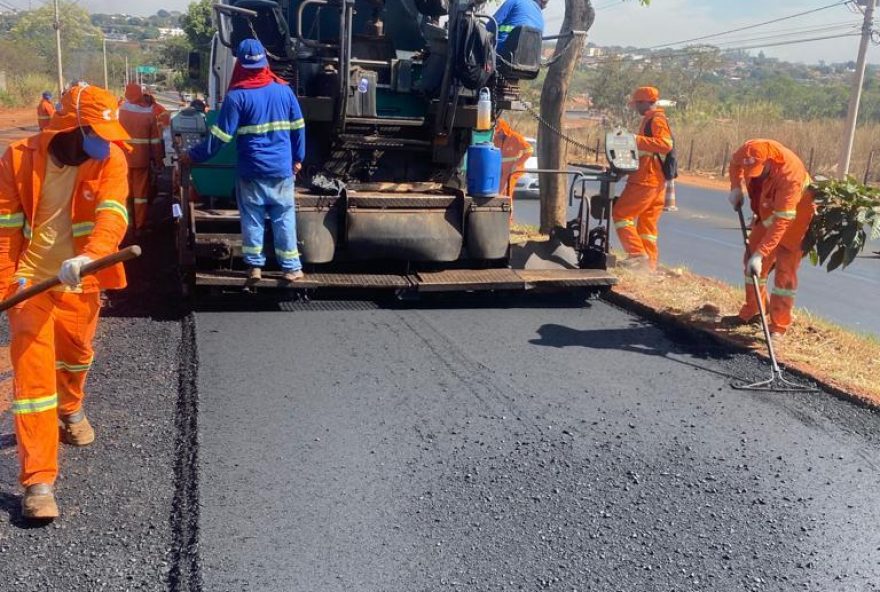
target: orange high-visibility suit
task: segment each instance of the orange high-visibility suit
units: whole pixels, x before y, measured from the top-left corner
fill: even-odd
[[[55,112],[55,108],[50,99],[42,98],[37,107],[37,118],[40,131],[44,129],[48,126],[52,116]]]
[[[771,140],[758,139],[748,141],[732,155],[729,174],[732,189],[738,188],[749,181],[749,190],[758,193],[756,216],[749,237],[749,252],[753,255],[759,253],[763,256],[762,272],[759,281],[762,298],[767,305],[766,283],[770,271],[774,268],[774,282],[769,299],[770,329],[772,333],[783,334],[791,324],[791,314],[798,285],[798,270],[803,256],[802,243],[811,223],[815,210],[812,193],[809,189],[810,178],[805,166],[796,154],[778,142]],[[746,279],[746,301],[739,313],[741,320],[748,321],[760,313],[749,275]]]
[[[526,163],[533,153],[533,149],[531,145],[523,135],[516,131],[504,120],[499,118],[496,123],[494,138],[494,144],[502,153],[502,169],[500,179],[499,193],[503,195],[512,196],[517,180],[524,174],[523,169]]]
[[[673,149],[673,139],[664,109],[656,107],[643,114],[643,118],[636,139],[640,157],[638,171],[629,175],[626,186],[613,208],[613,220],[621,243],[630,258],[647,258],[650,268],[655,269],[659,258],[658,241],[658,224],[664,208],[666,183],[661,159]],[[639,93],[644,89],[637,90],[633,97],[634,101],[647,100],[654,103],[660,98],[656,90],[650,87],[651,95],[642,97]],[[645,135],[649,126],[651,135]]]
[[[170,127],[171,114],[165,107],[158,103],[153,95],[144,93],[145,98],[148,98],[149,105],[153,113],[157,120],[157,122],[160,132],[166,128]]]
[[[49,144],[58,133],[77,130],[79,126],[88,126],[105,141],[123,142],[128,136],[118,123],[116,102],[110,93],[96,87],[73,87],[62,99],[62,108],[44,132],[10,145],[0,161],[0,294],[8,297],[21,287],[47,279],[57,273],[59,259],[84,255],[94,260],[116,252],[127,227],[127,167],[123,149],[112,143],[106,160],[88,159],[78,166],[61,166],[49,157]],[[8,311],[11,334],[11,358],[14,371],[14,400],[12,405],[21,466],[20,481],[25,486],[54,483],[58,470],[59,416],[71,416],[82,408],[85,381],[93,356],[92,341],[100,309],[99,290],[125,287],[124,267],[117,265],[83,279],[78,288],[62,287],[39,295]]]
[[[133,213],[133,226],[137,229],[143,228],[147,223],[149,207],[153,197],[153,181],[152,168],[160,165],[163,157],[161,136],[153,110],[145,101],[140,85],[129,84],[125,91],[126,100],[119,109],[119,121],[131,137],[130,144],[133,150],[127,154],[130,197]]]

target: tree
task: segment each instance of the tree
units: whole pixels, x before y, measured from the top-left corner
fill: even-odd
[[[558,40],[554,54],[555,60],[549,68],[541,94],[540,111],[545,122],[557,130],[561,130],[565,101],[572,75],[580,59],[585,40],[582,34],[572,39],[563,37]],[[541,212],[540,221],[541,231],[546,233],[557,227],[564,227],[566,223],[566,202],[567,176],[541,173]],[[564,140],[545,125],[541,125],[538,132],[538,150],[539,168],[562,169],[566,168]],[[595,13],[591,0],[565,0],[565,14],[560,32],[589,31],[595,19]],[[638,0],[643,5],[648,5],[651,0]]]
[[[18,42],[24,51],[32,51],[47,65],[46,72],[54,71],[55,58],[54,11],[51,3],[34,10],[23,13],[10,32],[10,38]],[[75,51],[95,47],[96,41],[101,35],[100,30],[93,25],[87,11],[74,2],[59,1],[59,16],[61,25],[62,55],[66,56]]]
[[[181,25],[192,47],[203,53],[207,53],[210,49],[211,42],[214,32],[214,28],[212,20],[212,0],[197,0],[189,4],[186,14],[180,17]]]

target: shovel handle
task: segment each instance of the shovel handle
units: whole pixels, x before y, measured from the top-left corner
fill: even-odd
[[[82,278],[114,265],[141,256],[141,248],[137,245],[132,245],[115,253],[91,262],[83,267],[80,274]],[[57,276],[54,276],[18,292],[4,301],[0,302],[0,313],[24,301],[61,284]]]

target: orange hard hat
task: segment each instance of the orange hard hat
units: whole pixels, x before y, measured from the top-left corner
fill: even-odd
[[[140,102],[143,98],[144,94],[143,89],[141,85],[136,83],[129,83],[125,88],[125,99],[130,102],[135,103]]]
[[[631,99],[631,103],[642,102],[656,103],[660,98],[660,93],[657,88],[649,86],[644,86],[636,89],[633,93]]]
[[[765,164],[772,157],[769,145],[764,142],[748,142],[743,152],[741,165],[744,177],[748,179],[760,176],[763,173]]]
[[[115,97],[108,91],[99,87],[82,84],[71,87],[63,96],[61,102],[61,108],[51,120],[46,131],[63,132],[74,130],[79,127],[91,127],[95,134],[109,142],[126,141],[131,138],[118,121],[118,103]]]

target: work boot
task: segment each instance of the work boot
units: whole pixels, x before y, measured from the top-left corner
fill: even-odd
[[[248,289],[257,286],[260,282],[262,278],[261,268],[257,267],[251,267],[249,270],[248,277],[245,284],[245,288]]]
[[[631,256],[617,263],[621,268],[628,269],[638,272],[642,271],[646,272],[650,270],[650,262],[648,256]]]
[[[71,415],[61,417],[60,439],[63,443],[74,446],[82,447],[91,444],[95,439],[95,433],[83,410],[81,410]]]
[[[26,519],[37,520],[50,520],[59,517],[59,511],[55,499],[52,485],[40,483],[28,486],[22,498],[21,507],[22,516]]]
[[[722,317],[718,324],[720,328],[731,329],[747,325],[752,325],[757,324],[761,321],[759,315],[757,315],[748,320],[744,320],[738,315],[727,315]]]
[[[292,283],[296,281],[304,278],[304,272],[301,270],[296,270],[292,271],[285,271],[282,277],[285,282]]]

